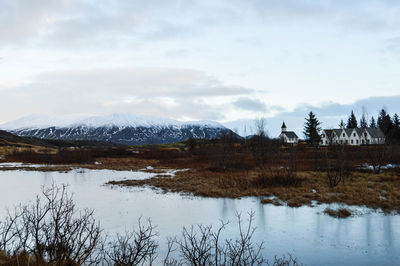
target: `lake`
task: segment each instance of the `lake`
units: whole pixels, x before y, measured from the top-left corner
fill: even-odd
[[[73,193],[75,201],[80,208],[92,208],[105,231],[111,233],[122,232],[135,226],[139,217],[150,218],[159,232],[160,252],[164,252],[166,237],[180,234],[182,227],[198,224],[212,224],[217,226],[220,220],[231,221],[225,233],[232,237],[237,234],[236,213],[246,213],[252,210],[256,213],[254,224],[257,228],[254,241],[265,241],[264,255],[268,259],[290,253],[297,257],[299,262],[309,265],[394,265],[400,263],[400,215],[387,215],[361,207],[352,207],[358,214],[346,219],[333,218],[323,213],[327,205],[307,206],[297,208],[261,204],[259,198],[251,197],[236,199],[195,197],[176,193],[164,193],[148,188],[128,188],[103,185],[108,181],[114,180],[150,178],[156,174],[143,172],[102,170],[75,169],[67,172],[48,172],[15,170],[9,171],[0,171],[0,217],[4,217],[7,207],[11,208],[20,203],[26,203],[33,200],[36,194],[40,193],[41,186],[51,186],[52,183],[69,185],[68,191]]]

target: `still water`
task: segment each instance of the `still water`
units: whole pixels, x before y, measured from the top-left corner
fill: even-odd
[[[108,181],[113,180],[150,178],[155,174],[143,172],[76,169],[68,172],[12,171],[0,171],[0,218],[4,217],[7,207],[12,207],[20,203],[28,203],[40,192],[41,186],[50,186],[53,182],[57,184],[68,184],[78,207],[93,209],[103,228],[109,233],[122,232],[135,226],[139,217],[150,218],[159,232],[159,242],[162,247],[167,236],[179,235],[183,226],[199,224],[212,224],[217,227],[220,220],[231,221],[226,233],[233,238],[237,232],[235,215],[239,212],[244,214],[252,210],[256,213],[254,224],[257,228],[254,241],[265,241],[264,255],[269,259],[289,253],[297,257],[299,262],[309,265],[400,265],[400,215],[386,215],[363,208],[354,208],[359,214],[346,219],[336,219],[322,213],[326,206],[292,208],[285,206],[262,205],[259,198],[251,197],[240,199],[220,199],[195,197],[173,193],[164,193],[147,188],[123,188],[103,185]]]

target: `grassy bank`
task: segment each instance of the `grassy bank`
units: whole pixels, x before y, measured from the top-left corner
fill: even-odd
[[[277,205],[282,201],[293,207],[298,207],[304,205],[310,205],[312,200],[321,203],[345,203],[349,205],[365,205],[371,208],[376,209],[381,208],[384,212],[400,211],[400,182],[398,172],[389,172],[377,174],[361,172],[355,172],[344,185],[339,185],[333,188],[328,185],[326,173],[316,172],[299,172],[298,177],[303,181],[297,186],[280,186],[270,177],[260,177],[256,171],[237,173],[217,173],[207,170],[193,169],[188,171],[178,172],[174,178],[167,178],[161,175],[147,180],[126,180],[109,182],[109,184],[115,185],[132,186],[148,186],[168,192],[180,192],[189,193],[197,196],[214,197],[224,197],[237,198],[247,196],[275,196],[278,200],[265,200],[264,203],[271,203]]]

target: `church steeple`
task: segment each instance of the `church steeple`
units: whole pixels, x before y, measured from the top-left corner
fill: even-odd
[[[283,130],[280,132],[283,132],[281,133],[286,132],[286,126],[284,121],[281,128]]]

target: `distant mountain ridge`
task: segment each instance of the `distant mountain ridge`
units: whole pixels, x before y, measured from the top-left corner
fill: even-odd
[[[104,116],[77,115],[55,116],[45,116],[35,115],[23,118],[0,125],[1,129],[7,130],[19,136],[26,136],[47,139],[74,140],[91,140],[111,142],[115,143],[128,145],[155,144],[169,143],[181,141],[191,138],[201,139],[209,139],[218,138],[224,133],[230,133],[231,130],[216,122],[210,121],[205,121],[183,122],[175,120],[149,116],[143,116],[128,114],[113,114]]]

